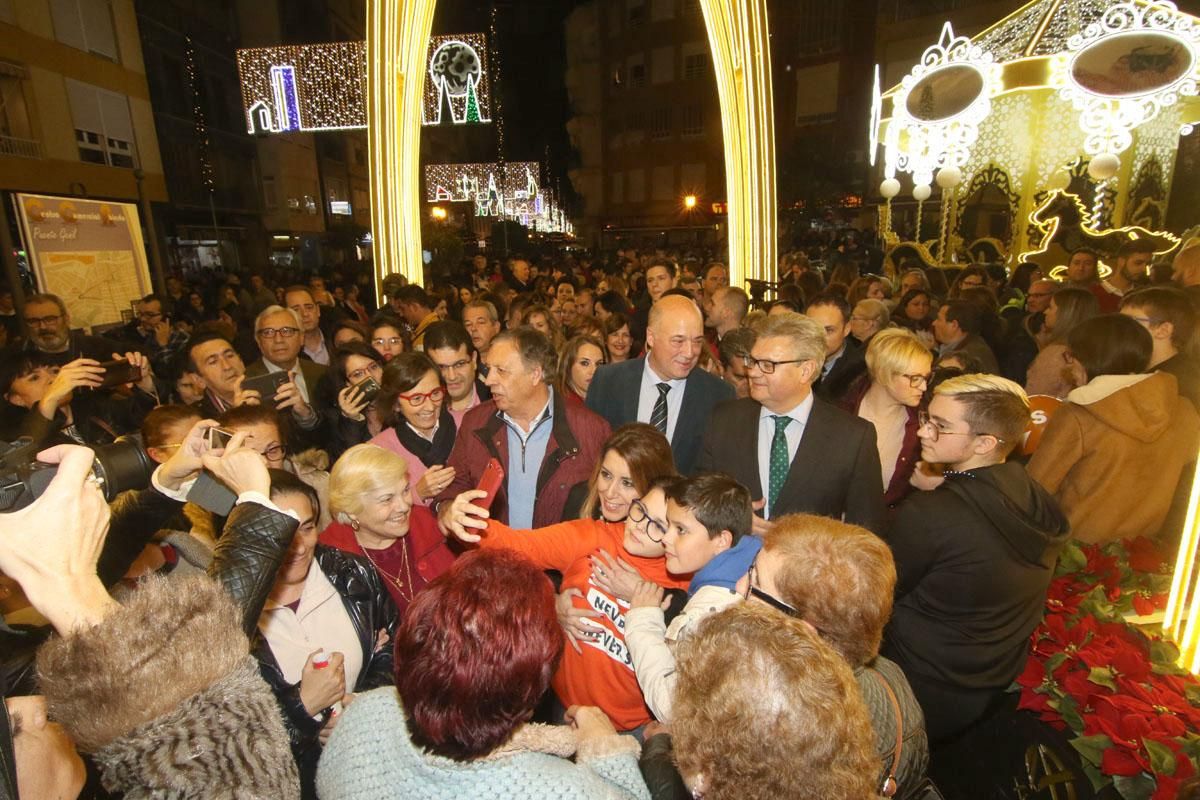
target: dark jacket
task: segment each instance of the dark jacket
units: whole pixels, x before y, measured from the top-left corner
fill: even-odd
[[[894,508],[913,490],[910,481],[920,457],[920,441],[917,434],[919,429],[918,417],[919,413],[916,407],[907,408],[907,420],[905,425],[903,441],[894,468],[892,478],[884,492],[884,503],[887,508]],[[872,383],[869,375],[865,374],[854,383],[838,405],[844,410],[856,416],[863,400]]]
[[[676,468],[680,475],[689,475],[695,470],[700,451],[701,436],[716,404],[735,397],[734,390],[725,382],[697,366],[691,372],[686,381],[678,418],[675,423],[671,443]],[[588,391],[587,406],[607,420],[614,429],[624,424],[638,421],[638,406],[645,361],[644,357],[598,368]]]
[[[829,370],[828,374],[820,377],[813,383],[813,391],[817,397],[830,402],[837,402],[849,389],[851,385],[861,376],[866,373],[865,348],[851,336],[846,336],[845,341],[845,350]]]
[[[1175,375],[1178,385],[1179,394],[1189,400],[1200,411],[1200,364],[1194,359],[1183,353],[1177,353],[1176,355],[1159,364],[1155,370]]]
[[[948,475],[943,485],[932,491],[914,493],[902,504],[886,538],[894,554],[898,575],[893,615],[885,633],[883,654],[899,664],[907,675],[966,689],[1004,691],[1024,668],[1030,635],[1040,622],[1059,550],[1068,539],[1069,525],[1057,502],[1027,475],[1021,464],[1011,462]]]
[[[589,480],[593,467],[602,457],[603,445],[610,432],[609,424],[601,417],[580,405],[566,402],[559,393],[554,392],[552,429],[544,460],[538,474],[532,527],[539,528],[561,521],[570,489],[580,482]],[[508,463],[508,438],[506,425],[500,417],[494,401],[489,400],[468,411],[463,418],[448,464],[456,469],[454,480],[431,504],[432,508],[466,490],[476,488],[489,459],[496,458],[505,468]],[[504,523],[508,523],[507,490],[503,484],[491,507],[491,516]]]
[[[397,624],[397,611],[378,574],[366,559],[323,545],[317,545],[313,566],[321,569],[341,598],[362,646],[363,664],[356,685],[345,687],[348,693],[365,691],[393,683],[393,649]],[[303,797],[315,797],[314,780],[321,749],[318,735],[327,717],[315,719],[306,711],[300,698],[300,684],[287,683],[265,637],[258,633],[252,638],[251,653],[258,659],[262,675],[275,694],[283,715],[300,775]],[[376,650],[379,631],[387,631],[388,642]]]
[[[294,453],[313,448],[324,448],[326,444],[326,433],[328,426],[328,404],[322,399],[328,390],[324,378],[327,368],[301,356],[296,363],[303,376],[309,397],[309,404],[316,416],[314,421],[302,426],[296,416],[288,412],[289,420],[283,429],[290,432],[287,443],[289,451]],[[246,364],[245,378],[252,378],[266,375],[268,371],[264,362],[261,358]]]
[[[793,513],[807,513],[832,517],[876,531],[881,530],[884,515],[881,472],[874,428],[871,424],[815,397],[812,410],[771,518]],[[758,461],[759,416],[762,406],[752,399],[746,398],[723,403],[713,413],[704,436],[696,471],[724,471],[744,485],[755,501],[762,499],[762,485]]]

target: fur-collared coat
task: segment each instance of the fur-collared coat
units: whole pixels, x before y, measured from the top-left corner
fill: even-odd
[[[52,717],[62,723],[82,752],[93,754],[107,790],[124,792],[129,800],[148,798],[299,798],[297,771],[274,696],[261,677],[241,625],[241,615],[221,586],[205,576],[170,583],[160,578],[147,579],[124,606],[95,627],[51,640],[39,650],[37,662],[40,683]]]

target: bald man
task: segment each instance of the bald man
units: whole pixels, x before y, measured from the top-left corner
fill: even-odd
[[[634,421],[650,424],[662,431],[671,444],[677,470],[684,475],[692,473],[699,453],[700,439],[714,407],[719,403],[734,398],[734,391],[728,384],[697,366],[705,341],[702,315],[694,301],[682,296],[666,295],[653,305],[649,314],[646,338],[647,356],[601,367],[596,373],[587,395],[587,406],[608,420],[613,428]]]

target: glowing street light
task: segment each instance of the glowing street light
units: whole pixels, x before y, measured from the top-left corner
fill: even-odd
[[[697,206],[697,196],[689,194],[683,198],[683,204],[685,209],[691,211]]]
[[[446,209],[440,206],[434,206],[431,210],[431,215],[433,219],[440,220],[445,220],[447,217],[447,213]]]

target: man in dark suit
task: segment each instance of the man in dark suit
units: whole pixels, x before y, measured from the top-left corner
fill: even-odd
[[[826,352],[823,327],[807,316],[791,313],[770,316],[761,326],[747,362],[751,397],[722,404],[714,411],[704,436],[697,469],[726,471],[749,489],[762,515],[755,518],[755,531],[766,531],[767,521],[791,513],[808,513],[829,516],[879,532],[884,517],[883,488],[874,426],[814,396],[811,386],[820,372]]]
[[[851,308],[846,300],[837,294],[823,293],[813,297],[805,310],[805,314],[822,326],[825,345],[825,356],[822,368],[813,384],[813,390],[821,399],[831,402],[838,402],[857,378],[866,372],[865,349],[850,333]]]
[[[255,321],[255,338],[263,357],[246,366],[245,378],[253,378],[271,373],[286,372],[290,379],[282,384],[275,395],[275,406],[280,413],[290,411],[294,428],[298,428],[289,439],[289,445],[293,450],[306,446],[320,446],[319,437],[322,415],[313,399],[326,368],[310,360],[298,358],[304,341],[300,316],[291,309],[278,306],[270,306],[258,315]]]
[[[600,367],[590,385],[586,402],[588,407],[605,418],[614,429],[622,424],[639,421],[654,425],[664,432],[671,444],[677,470],[686,475],[693,471],[699,451],[700,437],[715,404],[734,397],[733,389],[719,378],[697,367],[702,348],[707,346],[704,338],[702,316],[694,301],[682,296],[667,295],[652,306],[648,321],[645,357]]]

